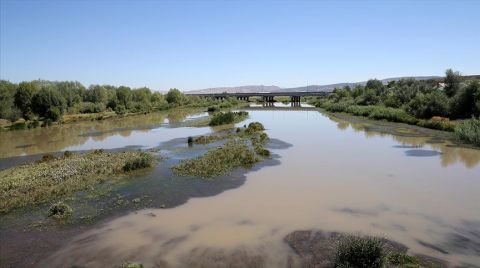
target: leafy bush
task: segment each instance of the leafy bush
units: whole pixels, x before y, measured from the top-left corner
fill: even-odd
[[[385,242],[377,238],[371,237],[349,236],[340,240],[338,243],[335,254],[333,258],[333,267],[340,267],[344,268],[351,267],[362,268],[360,267],[370,268],[383,267],[385,260],[385,255],[383,247]]]
[[[56,203],[51,205],[48,211],[47,217],[53,217],[59,219],[63,219],[68,217],[73,213],[73,209],[69,206],[66,204],[62,202],[58,202]]]
[[[248,126],[246,130],[246,133],[250,134],[261,131],[265,130],[264,125],[259,122],[251,122]]]
[[[137,263],[127,262],[123,264],[119,267],[122,268],[142,268],[144,267],[143,264]]]
[[[474,144],[478,146],[480,146],[480,117],[479,119],[475,118],[471,118],[473,119],[468,120],[456,125],[455,130],[455,135],[460,139],[466,142]]]
[[[248,113],[243,111],[238,112],[234,112],[228,111],[230,112],[222,113],[218,113],[213,116],[210,121],[209,125],[212,126],[216,126],[220,125],[237,123],[242,121],[246,119],[248,115]]]
[[[52,120],[53,121],[57,121],[61,118],[62,114],[62,113],[58,107],[50,107],[45,115],[45,117]]]
[[[150,167],[152,166],[154,160],[152,155],[148,153],[142,153],[139,157],[132,159],[128,160],[123,167],[123,171],[127,172],[139,169]]]
[[[374,110],[373,108],[368,116],[371,119],[381,120],[385,120],[393,122],[401,122],[410,124],[414,124],[418,121],[417,120],[402,109],[390,108],[377,106]]]
[[[417,124],[419,126],[432,129],[436,129],[446,131],[453,132],[455,128],[455,124],[451,122],[448,118],[440,117],[432,117],[432,119],[428,120],[419,120]]]

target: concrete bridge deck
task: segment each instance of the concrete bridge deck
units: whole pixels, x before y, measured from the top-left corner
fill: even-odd
[[[300,102],[300,97],[315,96],[326,96],[332,92],[318,91],[316,92],[298,91],[295,92],[263,92],[241,93],[186,93],[184,94],[190,96],[211,97],[217,99],[223,99],[229,97],[233,97],[242,100],[246,100],[248,101],[250,97],[262,97],[264,101],[269,102],[273,102],[275,97],[291,97],[291,102]]]

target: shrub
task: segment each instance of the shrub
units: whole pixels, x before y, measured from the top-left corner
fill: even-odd
[[[371,119],[380,120],[385,120],[393,122],[401,122],[411,124],[415,124],[418,120],[413,117],[403,110],[394,108],[380,107],[378,106],[371,110],[370,114],[367,116]]]
[[[438,117],[433,117],[429,120],[419,120],[417,124],[419,126],[427,128],[436,129],[440,130],[453,132],[455,128],[455,124],[451,122],[448,118]]]
[[[61,117],[62,113],[60,109],[57,107],[50,107],[45,115],[45,117],[52,120],[53,121],[58,121]]]
[[[207,108],[207,111],[210,112],[215,112],[219,110],[219,107],[217,106],[211,106]]]
[[[388,264],[397,266],[402,267],[420,267],[420,263],[418,259],[416,258],[403,253],[397,252],[392,252],[388,254],[387,259]]]
[[[261,146],[258,145],[254,147],[256,153],[259,155],[263,157],[270,157],[271,155],[270,151],[266,149]]]
[[[385,242],[377,238],[371,237],[350,236],[342,238],[338,243],[335,254],[333,258],[333,267],[361,267],[370,268],[383,267],[385,260],[385,255],[383,247]]]
[[[190,135],[187,140],[188,145],[189,144],[192,144],[193,143],[193,139]]]
[[[128,160],[123,167],[123,171],[127,172],[143,168],[151,167],[153,163],[153,157],[151,154],[147,153],[142,153],[142,155],[136,158]]]
[[[20,123],[15,123],[10,126],[9,127],[10,130],[18,130],[25,129],[27,128],[27,124],[24,122],[18,122]]]
[[[47,217],[53,217],[59,219],[61,219],[69,217],[73,212],[72,208],[66,204],[62,202],[58,202],[56,203],[51,205],[48,211]]]
[[[41,160],[38,161],[40,162],[48,162],[56,159],[56,157],[52,154],[46,154],[42,156]]]
[[[456,125],[455,129],[455,133],[456,137],[466,142],[474,144],[478,146],[480,146],[480,117],[479,119],[475,118],[471,118],[473,119],[468,120]]]
[[[249,124],[246,130],[247,133],[251,134],[256,132],[265,130],[264,125],[259,122],[253,122]]]
[[[241,121],[245,120],[248,115],[248,113],[243,111],[237,112],[229,112],[231,111],[224,113],[218,113],[214,115],[210,121],[209,125],[212,126],[216,126],[226,124],[230,124],[237,123]]]
[[[67,158],[72,156],[73,154],[73,153],[67,150],[67,151],[64,152],[64,157],[68,157]]]

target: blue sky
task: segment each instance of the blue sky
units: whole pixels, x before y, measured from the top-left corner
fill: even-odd
[[[254,85],[259,84],[286,87],[364,80],[371,78],[382,78],[403,76],[442,75],[445,69],[454,68],[465,74],[480,74],[480,1],[282,1],[143,1],[92,0],[82,1],[24,1],[0,0],[0,74],[1,78],[15,82],[34,79],[63,80],[77,80],[86,85],[97,84],[127,85],[134,87],[147,86],[160,91],[175,87],[185,90],[222,86]]]

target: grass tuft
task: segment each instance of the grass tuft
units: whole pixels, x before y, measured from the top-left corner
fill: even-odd
[[[58,202],[53,204],[49,208],[47,216],[49,217],[53,217],[59,219],[63,219],[68,217],[73,213],[73,209],[68,205],[62,202]]]
[[[339,241],[336,250],[333,260],[333,267],[340,267],[344,268],[349,267],[379,268],[384,266],[386,255],[384,251],[384,242],[378,238],[366,236],[347,236]]]
[[[123,171],[127,172],[140,169],[151,167],[153,163],[153,157],[151,154],[143,152],[138,157],[131,159],[127,160],[127,161],[123,167]]]

